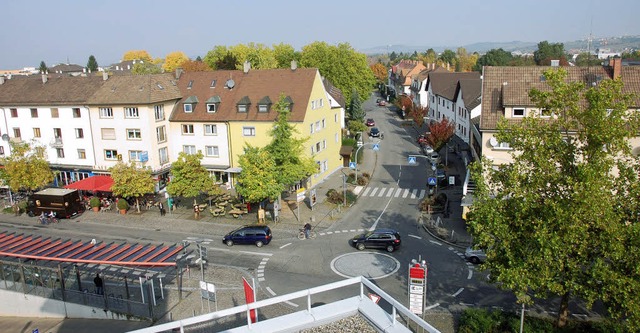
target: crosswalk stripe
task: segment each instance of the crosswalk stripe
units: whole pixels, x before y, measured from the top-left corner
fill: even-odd
[[[387,197],[391,197],[393,194],[394,193],[394,189],[392,188],[390,188],[386,196]]]
[[[386,188],[382,188],[382,189],[378,195],[378,197],[380,197],[384,196],[385,191],[387,190]]]
[[[376,187],[377,188],[373,188],[371,192],[371,196],[375,196],[376,191],[377,193],[378,188]]]
[[[362,192],[361,196],[368,197],[385,197],[389,198],[393,197],[397,198],[401,197],[404,199],[408,198],[413,199],[423,199],[426,194],[426,190],[422,189],[410,189],[398,188],[376,187],[366,187]]]
[[[402,198],[406,198],[408,196],[409,192],[408,188],[407,190],[406,188],[402,196]]]
[[[367,187],[362,194],[362,196],[367,196],[368,192],[372,189],[371,187]]]
[[[423,190],[420,191],[420,195],[419,195],[418,199],[423,199],[425,196],[426,192],[427,191],[423,189]]]
[[[402,191],[402,189],[398,188],[396,191],[395,195],[394,196],[394,197],[398,198]]]
[[[417,191],[419,190],[415,189],[411,192],[411,197],[412,199],[416,199],[417,197]]]

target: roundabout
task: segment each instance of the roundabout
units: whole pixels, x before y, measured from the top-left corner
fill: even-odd
[[[343,277],[348,278],[363,276],[370,279],[381,279],[389,276],[397,272],[400,267],[400,262],[388,254],[373,252],[357,252],[353,253],[347,253],[337,257],[332,260],[330,265],[332,270],[337,274]]]

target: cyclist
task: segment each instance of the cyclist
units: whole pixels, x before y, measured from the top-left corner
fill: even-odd
[[[47,216],[48,221],[49,223],[56,222],[55,220],[56,216],[55,212],[51,211],[50,212]]]
[[[48,224],[48,221],[47,216],[43,210],[38,218],[41,224]]]
[[[310,233],[311,228],[312,228],[310,224],[308,223],[307,222],[304,226],[304,231],[306,240],[307,239],[309,239]]]

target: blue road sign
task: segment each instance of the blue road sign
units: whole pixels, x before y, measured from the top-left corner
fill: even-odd
[[[374,144],[372,149],[375,151],[379,151],[379,144]]]
[[[414,156],[409,156],[408,159],[408,163],[411,164],[416,164],[416,157]]]
[[[352,169],[356,169],[356,163],[354,162],[350,162],[349,164],[349,168]]]
[[[432,186],[435,186],[437,181],[435,177],[428,177],[428,184]]]

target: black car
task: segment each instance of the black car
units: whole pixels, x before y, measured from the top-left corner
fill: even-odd
[[[260,225],[255,225],[251,226],[244,226],[228,233],[228,234],[223,237],[223,243],[229,246],[236,244],[254,244],[258,247],[262,247],[264,245],[269,244],[272,238],[272,234],[270,229],[268,226]]]
[[[380,137],[381,132],[380,131],[377,127],[371,127],[369,132],[369,136],[372,137]]]
[[[401,244],[401,238],[399,233],[392,229],[379,229],[367,232],[353,237],[351,241],[354,246],[359,250],[363,250],[366,248],[386,249],[386,251],[391,252],[395,251]]]

